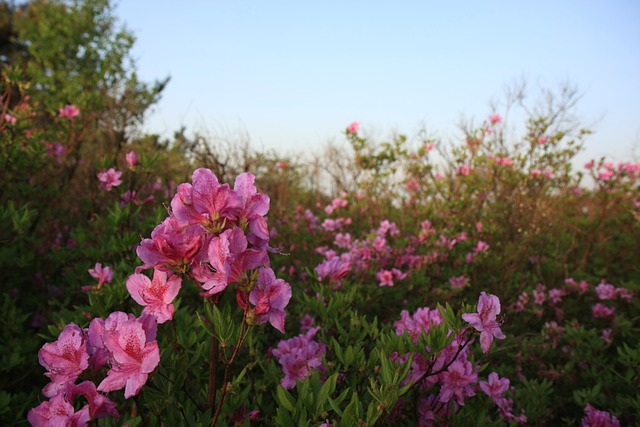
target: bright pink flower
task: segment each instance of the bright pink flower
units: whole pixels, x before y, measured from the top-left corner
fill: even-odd
[[[478,241],[475,249],[474,250],[475,254],[481,253],[482,252],[486,252],[490,249],[490,245],[485,242],[480,240],[481,241]]]
[[[509,378],[500,378],[496,372],[492,372],[488,377],[488,382],[482,381],[479,382],[479,386],[482,391],[486,394],[491,397],[494,402],[498,402],[502,401],[503,397],[502,395],[508,390],[510,383]]]
[[[103,268],[101,263],[96,263],[93,269],[89,269],[88,272],[92,277],[98,280],[97,288],[99,289],[106,283],[110,283],[113,279],[113,272],[111,267],[106,266]]]
[[[127,279],[126,286],[132,298],[141,305],[145,307],[143,313],[157,316],[157,322],[160,324],[172,319],[174,311],[173,301],[178,294],[181,287],[181,278],[176,275],[172,275],[167,281],[167,273],[154,268],[154,273],[153,280],[142,274],[133,274]]]
[[[442,383],[439,400],[445,404],[453,399],[460,405],[464,407],[464,398],[474,396],[473,384],[477,381],[477,375],[469,361],[456,360],[451,364],[447,370],[440,375],[440,380]]]
[[[126,163],[128,168],[132,170],[133,170],[138,163],[139,159],[135,151],[132,150],[126,154],[125,157]]]
[[[386,286],[393,287],[394,285],[393,278],[394,280],[393,274],[391,271],[382,269],[384,270],[381,270],[376,273],[376,277],[379,282],[379,286],[382,287]]]
[[[255,175],[248,173],[243,173],[237,176],[234,185],[234,192],[240,197],[241,205],[239,215],[239,224],[244,230],[245,224],[248,225],[249,231],[247,235],[247,240],[256,247],[262,247],[269,241],[269,232],[267,226],[266,216],[269,210],[270,204],[270,200],[268,196],[262,193],[258,193],[255,186]]]
[[[592,169],[595,163],[594,160],[592,160],[588,162],[583,166],[587,169]]]
[[[605,171],[600,171],[598,175],[598,178],[603,181],[607,181],[613,178],[615,172],[610,170],[603,170]]]
[[[585,406],[585,416],[582,420],[582,427],[620,427],[620,423],[618,419],[610,413],[605,411],[598,410],[590,405]]]
[[[4,117],[6,122],[12,125],[14,125],[17,123],[17,119],[16,117],[6,113]]]
[[[118,328],[110,333],[105,333],[103,340],[105,348],[110,352],[110,359],[111,369],[107,372],[107,376],[98,387],[99,391],[109,392],[125,387],[124,397],[129,398],[139,393],[142,387],[146,382],[150,373],[154,371],[160,360],[159,348],[154,334],[150,337],[149,331],[144,329],[144,323],[141,319],[130,319],[120,324]]]
[[[410,180],[405,183],[405,187],[408,192],[416,192],[420,190],[420,184],[415,178],[411,178]]]
[[[497,320],[497,316],[501,310],[500,301],[498,297],[492,294],[488,295],[483,291],[480,296],[477,307],[479,313],[468,313],[462,314],[462,318],[477,330],[481,332],[480,339],[481,347],[486,354],[489,350],[494,338],[500,339],[504,339],[505,335],[500,328],[500,324]]]
[[[80,110],[75,105],[71,104],[67,104],[59,109],[59,117],[62,118],[66,118],[70,120],[74,118],[80,114]]]
[[[542,145],[546,144],[549,140],[549,138],[544,136],[540,136],[537,141],[538,143],[538,144]]]
[[[111,191],[113,187],[119,186],[122,182],[120,178],[123,172],[121,171],[117,171],[113,168],[109,168],[108,170],[104,170],[98,173],[97,176],[100,182],[101,188],[105,188],[107,191]]]
[[[271,325],[282,333],[284,333],[284,325],[286,317],[286,313],[284,309],[288,304],[292,295],[290,285],[281,279],[277,279],[272,269],[262,267],[259,271],[259,276],[256,285],[249,295],[249,300],[255,307],[254,314],[257,315],[257,324],[262,324],[269,321]]]
[[[87,351],[87,346],[81,329],[75,323],[70,323],[63,329],[58,338],[58,340],[52,343],[45,343],[38,354],[39,363],[49,371],[44,375],[50,378],[52,382],[43,389],[43,394],[48,397],[54,396],[66,383],[75,381],[82,372],[88,368],[89,355]]]
[[[347,131],[348,134],[356,134],[358,131],[360,127],[360,122],[358,121],[354,121],[348,126]]]
[[[401,312],[401,318],[393,324],[397,335],[403,335],[406,331],[416,344],[423,332],[428,333],[433,326],[441,324],[444,320],[438,310],[431,310],[428,306],[415,311],[413,315],[409,315],[409,311],[403,310]]]
[[[39,406],[30,410],[26,416],[30,424],[35,427],[82,427],[87,426],[91,418],[89,405],[86,405],[76,413],[73,406],[67,399],[65,393],[61,392],[52,397],[49,401],[42,402]]]
[[[489,120],[491,123],[492,124],[501,123],[503,122],[503,118],[499,115],[496,113],[494,113],[489,116]]]

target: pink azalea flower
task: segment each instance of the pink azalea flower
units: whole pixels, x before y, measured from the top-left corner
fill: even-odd
[[[585,406],[585,416],[582,420],[582,427],[620,427],[620,423],[618,419],[610,413],[605,411],[598,410],[590,405]]]
[[[588,162],[583,166],[587,169],[592,169],[595,163],[594,160],[592,160]]]
[[[340,257],[334,257],[319,264],[315,269],[318,274],[319,281],[323,281],[326,279],[336,287],[340,286],[344,277],[351,271],[351,263],[343,261]]]
[[[61,392],[52,397],[49,401],[42,402],[39,406],[30,410],[27,415],[27,419],[31,425],[36,427],[57,426],[65,426],[74,427],[87,426],[91,418],[89,405],[85,405],[83,408],[76,412],[72,404],[67,399],[65,393]]]
[[[75,381],[78,377],[88,366],[88,361],[89,357],[85,340],[81,329],[75,323],[70,323],[63,329],[58,338],[58,340],[52,343],[45,343],[38,354],[39,363],[49,371],[44,375],[50,378],[52,382],[43,389],[43,394],[48,397],[54,396],[66,383]]]
[[[617,296],[616,288],[612,285],[603,282],[596,286],[595,290],[600,300],[615,300]]]
[[[440,375],[440,380],[442,384],[439,398],[440,402],[446,403],[454,399],[459,405],[464,406],[464,398],[476,395],[472,386],[477,380],[477,375],[469,361],[456,360],[451,364],[447,370]]]
[[[154,371],[160,360],[159,348],[154,333],[151,338],[145,329],[142,319],[130,319],[120,324],[118,328],[110,333],[105,333],[103,340],[105,348],[110,352],[110,360],[111,368],[108,372],[106,377],[97,388],[99,391],[108,392],[125,388],[124,398],[129,398],[139,393],[142,387],[146,382],[150,373]]]
[[[451,277],[449,280],[451,287],[459,289],[463,288],[469,284],[469,280],[463,275],[464,276],[455,277]]]
[[[70,120],[74,118],[80,114],[80,110],[75,105],[71,104],[67,104],[59,109],[59,117],[62,118],[66,118]]]
[[[461,166],[457,168],[456,173],[457,175],[462,176],[469,176],[472,171],[471,167],[465,164],[466,165],[461,165]]]
[[[502,401],[503,397],[502,395],[508,390],[510,383],[509,378],[500,378],[496,372],[492,372],[488,377],[488,382],[480,381],[479,384],[480,389],[486,394],[491,397],[494,402],[498,402]]]
[[[241,228],[247,223],[249,230],[247,236],[247,240],[255,246],[260,247],[264,246],[269,240],[269,232],[267,226],[266,216],[269,210],[270,204],[270,200],[268,196],[262,193],[258,193],[255,186],[255,175],[248,173],[243,173],[237,176],[234,185],[234,192],[240,197],[241,205],[239,216],[239,223]]]
[[[356,134],[358,131],[360,127],[360,122],[358,121],[354,121],[348,126],[347,131],[348,134]]]
[[[609,307],[606,306],[600,303],[596,304],[592,306],[592,311],[593,317],[598,318],[606,318],[613,317],[615,314],[615,308]]]
[[[138,163],[139,159],[135,151],[132,150],[126,154],[125,157],[126,163],[128,168],[132,170],[133,170]]]
[[[174,311],[173,301],[178,294],[181,287],[181,279],[178,275],[173,275],[167,280],[168,277],[166,272],[154,269],[153,281],[143,274],[132,274],[127,280],[126,285],[127,289],[134,300],[144,307],[143,313],[156,316],[158,324],[162,324],[172,319]]]
[[[612,179],[615,173],[614,171],[610,170],[603,170],[605,171],[600,171],[598,175],[598,178],[603,181],[607,181]]]
[[[393,279],[394,279],[393,273],[391,271],[382,269],[384,270],[381,270],[376,273],[376,277],[379,282],[379,286],[382,287],[386,286],[393,287],[394,285]]]
[[[540,136],[537,141],[538,143],[538,144],[542,145],[546,144],[549,140],[549,138],[544,136]]]
[[[434,144],[432,143],[427,143],[425,146],[425,150],[428,152],[433,150],[434,146]]]
[[[503,119],[499,114],[495,113],[494,113],[489,116],[489,121],[492,123],[490,124],[502,123],[503,121]]]
[[[500,339],[504,339],[506,335],[500,330],[500,325],[497,320],[497,316],[501,310],[500,301],[498,297],[492,294],[488,295],[483,291],[480,295],[477,308],[479,313],[468,313],[462,314],[462,318],[477,330],[481,332],[480,339],[481,345],[483,352],[487,353],[489,350],[494,338]]]
[[[313,340],[314,336],[320,328],[316,327],[309,330],[306,334],[302,334],[287,340],[283,340],[279,342],[277,348],[271,351],[282,367],[285,377],[281,380],[281,384],[284,388],[289,389],[293,388],[298,380],[303,380],[311,375],[312,370],[318,369],[323,366],[322,359],[327,347],[322,343]]]
[[[99,289],[106,283],[110,283],[113,279],[114,276],[111,267],[106,266],[103,268],[101,263],[96,263],[94,268],[88,270],[88,273],[94,278],[98,280],[97,288]]]
[[[105,188],[107,191],[111,191],[113,187],[119,186],[122,182],[120,178],[123,172],[121,171],[117,171],[113,168],[109,168],[108,170],[104,170],[98,173],[97,176],[100,181],[101,188]]]
[[[254,314],[258,316],[257,320],[257,324],[262,324],[270,321],[271,325],[282,333],[284,333],[284,325],[286,317],[286,313],[284,309],[290,301],[292,293],[290,285],[281,279],[276,279],[273,269],[264,267],[259,269],[259,276],[256,285],[249,295],[249,300],[255,307]]]
[[[16,117],[9,114],[5,114],[4,119],[5,117],[5,121],[11,125],[15,125],[17,123],[17,119]]]

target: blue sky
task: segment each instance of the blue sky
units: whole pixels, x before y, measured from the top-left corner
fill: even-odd
[[[628,160],[634,145],[640,157],[640,2],[636,0],[596,1],[396,1],[217,1],[121,0],[115,13],[138,38],[133,53],[143,80],[172,76],[162,100],[149,117],[146,130],[169,136],[183,124],[189,129],[207,129],[219,133],[247,130],[256,148],[272,148],[289,153],[341,139],[341,131],[353,120],[361,121],[364,131],[382,138],[394,130],[413,136],[423,125],[445,143],[460,136],[455,126],[462,115],[481,121],[490,113],[489,101],[500,98],[506,85],[525,77],[535,94],[535,86],[554,87],[567,79],[585,94],[578,106],[578,115],[597,132],[587,140],[587,157],[607,155],[618,161]]]

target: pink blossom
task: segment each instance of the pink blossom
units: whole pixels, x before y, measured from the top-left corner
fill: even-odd
[[[449,280],[451,287],[460,289],[466,287],[469,283],[469,279],[463,275],[462,276],[456,277],[451,277]]]
[[[166,272],[155,269],[152,281],[146,276],[142,274],[133,274],[127,279],[126,286],[129,293],[134,300],[139,304],[145,307],[143,313],[157,316],[157,322],[160,324],[172,319],[174,311],[173,301],[177,295],[181,287],[181,279],[178,275],[173,275],[167,280],[168,276]]]
[[[587,162],[584,166],[585,169],[592,169],[595,163],[594,160],[590,160],[592,161]]]
[[[108,392],[125,388],[124,398],[129,398],[139,393],[142,387],[146,382],[150,373],[154,371],[158,364],[160,359],[159,347],[155,338],[155,333],[151,336],[145,328],[141,319],[130,319],[120,324],[116,331],[105,333],[103,339],[104,345],[111,355],[110,360],[111,368],[108,372],[106,377],[97,388],[99,391]]]
[[[348,233],[337,233],[335,237],[334,244],[339,247],[342,248],[348,248],[351,244],[351,235]]]
[[[272,269],[263,267],[259,269],[259,276],[256,285],[249,295],[249,302],[255,305],[254,313],[257,317],[257,324],[262,324],[268,321],[271,325],[282,333],[284,333],[284,325],[286,317],[286,313],[284,309],[288,304],[291,298],[292,294],[290,285],[281,279],[277,279]]]
[[[270,199],[266,194],[258,193],[255,184],[255,175],[248,173],[242,173],[236,177],[234,185],[234,191],[240,199],[241,203],[238,218],[239,226],[243,229],[248,226],[247,239],[250,243],[257,247],[261,247],[265,246],[269,239],[269,235],[266,218],[268,212],[270,207]]]
[[[74,118],[80,114],[80,110],[75,105],[71,104],[67,104],[59,109],[59,117],[62,118],[66,118],[70,120]]]
[[[534,298],[534,303],[538,305],[542,305],[546,299],[546,290],[545,286],[541,284],[536,284],[536,288],[533,292]]]
[[[53,142],[49,143],[46,143],[47,149],[47,155],[51,157],[55,158],[58,164],[62,164],[64,159],[65,147],[61,144],[57,142]]]
[[[477,308],[479,313],[468,313],[462,314],[462,318],[477,330],[481,332],[480,339],[481,345],[483,352],[487,353],[489,350],[494,338],[500,339],[504,339],[505,335],[500,328],[500,324],[497,320],[497,316],[501,310],[500,301],[498,297],[492,294],[488,295],[483,291],[480,295]]]
[[[311,371],[323,367],[322,358],[326,350],[326,345],[313,340],[314,336],[320,328],[316,327],[309,330],[306,334],[302,334],[287,340],[283,340],[279,342],[277,348],[271,351],[282,367],[285,377],[281,380],[281,384],[284,388],[289,389],[293,388],[298,380],[303,380],[311,375]]]
[[[52,397],[49,401],[42,402],[39,406],[30,410],[26,416],[30,424],[35,427],[61,426],[78,427],[87,426],[91,418],[89,411],[89,405],[85,405],[83,408],[76,412],[72,404],[67,399],[65,393],[61,392]]]
[[[510,383],[509,378],[500,378],[496,372],[491,372],[488,377],[488,382],[482,381],[479,382],[479,386],[482,391],[486,394],[491,397],[494,402],[501,402],[503,398],[503,394],[508,390]]]
[[[348,274],[351,269],[351,263],[343,261],[340,257],[333,257],[332,259],[326,260],[317,266],[315,270],[317,272],[319,281],[323,281],[326,279],[336,287],[340,286],[344,277]]]
[[[462,176],[469,176],[472,171],[472,170],[469,165],[464,164],[457,168],[456,173],[457,175]]]
[[[535,169],[530,172],[530,177],[532,178],[536,178],[542,175],[542,171],[538,169]]]
[[[607,328],[602,331],[602,338],[605,343],[609,345],[612,343],[612,337],[613,331],[611,328]]]
[[[94,278],[98,280],[97,289],[99,289],[106,283],[110,283],[113,279],[114,275],[112,269],[109,267],[105,267],[103,268],[101,263],[96,263],[94,268],[88,270],[88,273]],[[82,287],[84,291],[88,290],[93,289],[93,286]]]
[[[133,170],[138,163],[139,159],[137,153],[136,155],[135,151],[132,150],[126,154],[125,157],[126,163],[128,168],[132,170]]]
[[[598,318],[607,318],[611,317],[615,315],[615,308],[609,307],[606,306],[600,303],[596,304],[592,306],[592,311],[593,317]]]
[[[444,320],[438,310],[431,310],[428,306],[415,311],[413,315],[409,315],[409,311],[402,310],[400,319],[393,324],[397,335],[403,335],[406,331],[416,344],[423,331],[428,333],[432,326],[441,324]]]
[[[607,181],[611,179],[614,176],[615,172],[610,170],[603,170],[605,171],[600,171],[598,175],[598,178],[603,181]]]
[[[470,397],[475,395],[472,385],[477,381],[477,375],[469,361],[456,360],[451,364],[447,370],[440,375],[440,380],[442,383],[439,400],[444,403],[454,400],[458,405],[464,406],[464,397]]]
[[[376,277],[379,282],[379,286],[382,287],[386,286],[393,287],[394,285],[393,278],[393,274],[391,271],[387,270],[381,270],[376,273]]]
[[[598,410],[590,405],[585,406],[585,416],[582,420],[582,427],[620,427],[620,423],[618,419],[610,413],[605,411]]]
[[[123,172],[121,171],[117,171],[113,168],[109,168],[108,170],[104,170],[98,173],[97,176],[100,182],[101,188],[105,188],[107,191],[111,191],[113,187],[119,186],[122,182],[120,178]]]
[[[612,285],[603,282],[596,286],[595,290],[600,300],[615,300],[617,296],[616,288]]]
[[[494,113],[489,116],[489,120],[491,123],[492,124],[501,123],[503,122],[503,118],[499,115],[496,113]]]
[[[4,117],[6,122],[12,125],[14,125],[17,123],[17,119],[16,117],[6,113]]]
[[[478,241],[475,249],[474,250],[475,254],[477,254],[483,252],[487,252],[490,248],[489,244],[486,243],[486,242],[479,240],[481,241]]]
[[[408,192],[416,192],[420,190],[420,185],[418,181],[414,178],[412,178],[405,183],[405,187]]]
[[[349,125],[347,129],[347,133],[352,135],[357,133],[360,127],[360,122],[358,121],[354,121]]]
[[[566,294],[566,290],[557,288],[553,288],[548,291],[548,292],[550,304],[554,305],[559,304],[562,300],[562,299]]]
[[[432,143],[428,143],[426,144],[425,145],[425,150],[428,152],[432,150],[433,150],[434,146],[434,144]]]
[[[546,144],[549,140],[549,138],[544,136],[540,136],[537,141],[538,143],[538,144],[542,145]]]
[[[88,368],[88,362],[89,356],[85,339],[82,331],[75,323],[70,323],[63,329],[58,338],[58,340],[52,343],[45,343],[38,354],[39,362],[48,372],[44,374],[51,379],[51,383],[46,386],[43,390],[43,394],[48,397],[54,396],[66,383],[75,381],[82,372]]]

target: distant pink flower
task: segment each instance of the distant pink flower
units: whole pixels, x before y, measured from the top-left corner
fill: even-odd
[[[489,115],[489,120],[491,123],[492,124],[501,123],[503,122],[503,118],[499,115],[496,113]]]
[[[285,307],[289,304],[292,294],[290,285],[282,279],[277,279],[272,269],[263,267],[259,269],[259,276],[256,285],[249,295],[249,300],[255,307],[254,313],[257,317],[257,324],[262,324],[268,322],[283,334],[285,330],[284,326],[286,317]]]
[[[139,160],[138,155],[135,153],[136,152],[132,150],[126,154],[125,157],[126,163],[128,168],[130,169],[134,169],[136,165],[137,165]]]
[[[434,146],[434,144],[432,143],[427,143],[425,146],[425,150],[428,152],[432,150],[433,150]]]
[[[607,328],[602,331],[602,338],[605,343],[609,345],[612,343],[612,335],[613,331],[611,328]]]
[[[450,277],[449,281],[452,288],[455,288],[460,289],[466,287],[469,283],[469,279],[463,275],[462,276],[456,277]]]
[[[532,178],[536,178],[542,175],[542,171],[538,169],[535,169],[530,172],[530,177]]]
[[[155,315],[159,324],[163,324],[167,321],[172,319],[174,311],[173,301],[178,294],[181,287],[181,277],[177,275],[172,275],[169,279],[166,272],[155,269],[152,281],[146,276],[142,274],[133,274],[127,279],[126,286],[129,293],[134,300],[140,305],[145,307],[143,312],[151,315]]]
[[[394,286],[393,277],[394,279],[393,274],[391,271],[382,269],[384,270],[377,271],[376,276],[380,287],[389,286],[387,287],[392,287]]]
[[[340,286],[344,277],[351,271],[351,263],[343,261],[340,257],[336,257],[324,261],[316,267],[316,273],[317,271],[319,281],[323,281],[326,279],[336,287]]]
[[[590,405],[585,406],[585,416],[582,420],[582,427],[620,427],[620,423],[618,419],[610,413],[605,411],[598,410]]]
[[[111,267],[106,266],[103,268],[101,263],[96,263],[94,268],[88,270],[88,273],[94,278],[98,280],[97,289],[99,289],[106,283],[110,283],[113,279],[114,276]]]
[[[500,378],[496,371],[489,374],[487,382],[483,381],[480,381],[479,384],[480,389],[486,394],[491,397],[494,402],[500,402],[503,398],[503,394],[508,390],[510,383],[509,378]]]
[[[592,306],[592,313],[593,317],[598,318],[607,318],[611,317],[615,315],[615,308],[609,307],[606,306],[600,303],[598,303]]]
[[[508,157],[497,157],[496,156],[495,161],[497,165],[506,166],[512,166],[513,164],[512,160]]]
[[[598,175],[598,178],[603,181],[607,181],[613,178],[615,172],[611,170],[603,170],[605,171],[600,171]]]
[[[562,300],[562,299],[566,294],[566,289],[553,288],[548,291],[548,292],[550,304],[553,305],[559,304]]]
[[[587,169],[592,169],[594,165],[594,160],[592,160],[588,162],[583,166]]]
[[[554,177],[554,175],[552,171],[550,170],[546,170],[544,173],[545,178],[549,179],[553,179]]]
[[[468,176],[472,171],[471,167],[465,164],[457,168],[456,173],[457,175],[462,176]]]
[[[74,118],[80,114],[80,110],[75,105],[71,104],[67,104],[59,109],[59,117],[62,118],[66,118],[70,120]]]
[[[105,347],[111,354],[110,362],[111,366],[106,378],[100,383],[97,389],[104,392],[108,392],[125,388],[124,397],[129,398],[139,393],[142,387],[146,382],[150,373],[154,371],[160,360],[159,348],[155,336],[149,337],[140,319],[129,319],[121,324],[114,332],[105,334],[103,338]]]
[[[323,365],[322,358],[327,348],[325,344],[314,341],[313,338],[320,328],[314,327],[309,330],[306,334],[302,334],[287,340],[283,340],[279,342],[277,348],[271,352],[278,360],[282,368],[285,375],[281,382],[282,387],[289,389],[293,388],[298,380],[303,380],[311,375],[312,370],[320,369]]]
[[[6,122],[12,125],[14,125],[17,123],[17,119],[16,117],[6,113],[4,117]]]
[[[540,136],[537,141],[538,143],[538,144],[542,145],[546,144],[549,140],[549,138],[544,136]]]
[[[277,162],[277,167],[282,170],[286,169],[287,165],[286,162],[282,161],[278,161],[280,162]]]
[[[478,313],[468,313],[462,314],[462,319],[469,323],[472,327],[481,332],[480,339],[481,345],[483,352],[487,353],[489,350],[494,338],[500,339],[504,339],[506,335],[501,331],[497,316],[501,310],[500,301],[498,297],[492,294],[488,295],[483,291],[480,296],[477,306]]]
[[[358,121],[354,121],[348,126],[347,131],[348,134],[356,134],[358,131],[360,127],[360,122]]]
[[[616,288],[612,285],[603,282],[596,286],[595,290],[600,300],[615,300],[617,296]]]
[[[101,188],[105,188],[107,191],[111,191],[113,187],[119,186],[122,182],[120,178],[123,172],[121,171],[117,171],[113,168],[109,168],[111,169],[101,171],[97,175],[98,179],[100,180],[100,184]]]
[[[477,254],[482,252],[486,252],[490,249],[490,245],[485,242],[481,240],[479,241],[478,241],[475,249],[474,250],[475,253]]]
[[[481,233],[483,230],[483,223],[479,221],[476,224],[476,229],[478,233]]]
[[[410,180],[405,183],[405,187],[408,192],[416,192],[420,190],[420,185],[418,181],[414,178],[411,178]]]
[[[45,343],[38,354],[39,362],[48,372],[44,374],[51,379],[51,383],[46,386],[43,390],[43,394],[48,397],[56,395],[61,388],[69,381],[74,382],[82,372],[88,368],[88,363],[89,355],[87,352],[87,346],[81,329],[75,323],[70,323],[63,329],[58,338],[58,340],[52,343]]]

